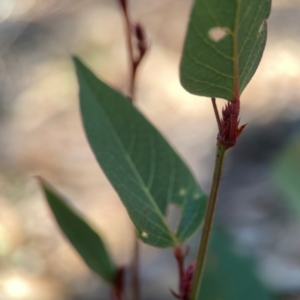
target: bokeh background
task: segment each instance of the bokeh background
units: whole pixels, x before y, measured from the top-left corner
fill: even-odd
[[[91,219],[105,238],[116,261],[121,265],[130,263],[134,237],[131,223],[121,202],[98,166],[84,135],[78,109],[78,88],[70,56],[76,54],[104,81],[125,93],[128,89],[128,59],[124,35],[123,18],[116,0],[0,0],[0,300],[58,300],[63,299],[109,300],[109,291],[106,285],[88,270],[79,257],[62,236],[56,225],[33,176],[42,175],[72,202],[74,206]],[[273,0],[272,13],[268,23],[269,35],[266,50],[258,70],[242,96],[242,122],[248,125],[236,148],[230,153],[226,163],[217,215],[217,221],[232,239],[234,251],[240,256],[251,258],[254,264],[257,277],[276,299],[300,299],[300,204],[300,143],[300,0]],[[136,105],[162,132],[188,163],[204,190],[208,191],[213,162],[214,147],[217,130],[209,99],[192,96],[180,86],[178,72],[181,51],[192,0],[130,0],[130,10],[133,19],[142,21],[152,46],[139,69],[137,82]],[[176,267],[171,250],[160,250],[147,246],[142,246],[142,280],[145,299],[170,299],[168,288],[176,288]],[[218,100],[219,107],[224,106],[224,101]]]

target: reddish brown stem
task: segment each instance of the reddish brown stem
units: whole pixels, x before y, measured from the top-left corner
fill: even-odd
[[[113,295],[114,295],[114,299],[117,300],[123,300],[122,297],[122,295],[118,293],[114,292]]]
[[[221,129],[221,122],[217,106],[216,101],[216,99],[215,98],[211,98],[214,111],[218,127],[220,133]]]
[[[182,246],[180,245],[174,249],[174,255],[177,262],[178,267],[179,279],[179,293],[177,293],[171,290],[171,292],[175,298],[182,300],[189,300],[192,279],[195,267],[194,263],[190,264],[185,270],[185,259],[187,256],[189,252],[189,246],[184,253],[182,250]]]
[[[205,265],[206,256],[215,210],[222,173],[224,160],[226,152],[229,148],[234,147],[238,138],[245,126],[246,125],[239,127],[240,100],[237,95],[231,102],[228,102],[222,111],[222,120],[220,120],[220,124],[216,152],[214,169],[211,187],[204,221],[200,243],[198,251],[196,268],[194,276],[191,296],[191,300],[197,300],[200,292],[202,277]],[[217,118],[217,113],[214,97],[212,101]],[[238,95],[238,89],[235,94]]]
[[[137,69],[142,59],[148,48],[147,44],[144,30],[141,24],[137,23],[133,24],[130,18],[128,10],[128,4],[127,0],[119,0],[122,10],[125,22],[126,41],[129,55],[130,68],[129,85],[129,94],[131,102],[134,102],[135,96],[135,84]],[[132,280],[131,284],[132,286],[133,300],[140,300],[140,289],[139,258],[140,254],[138,237],[136,237],[135,242],[133,254],[132,265]],[[133,42],[134,39],[138,41],[136,49],[134,48],[135,44]],[[139,54],[135,57],[135,51]],[[132,34],[134,29],[134,35]]]
[[[132,281],[133,295],[133,299],[137,300],[140,299],[140,271],[139,267],[140,255],[140,250],[139,241],[137,237],[135,239],[134,252],[133,252],[132,271]]]
[[[182,246],[180,245],[174,249],[174,256],[177,262],[179,278],[179,292],[178,294],[173,291],[171,291],[173,295],[177,298],[181,300],[183,299],[182,297],[183,295],[182,286],[184,275],[184,258],[185,258],[182,251]]]
[[[120,4],[121,4],[122,10],[124,17],[125,22],[126,40],[128,49],[130,66],[129,87],[129,93],[132,102],[134,100],[135,92],[135,83],[137,70],[139,65],[147,50],[148,50],[149,44],[147,41],[145,33],[143,26],[139,23],[132,22],[129,15],[128,9],[128,5],[126,0],[119,0]]]
[[[131,99],[132,102],[134,98],[135,87],[136,69],[137,69],[135,61],[133,44],[131,30],[131,24],[127,9],[126,7],[122,10],[124,15],[125,23],[126,35],[128,51],[129,53],[130,68],[129,85],[129,92]]]
[[[184,256],[182,252],[182,246],[178,246],[178,247],[174,249],[174,255],[176,259],[178,267],[179,277],[179,289],[181,292],[182,286],[182,282],[184,275]]]
[[[113,291],[112,290],[113,297],[114,299],[119,300],[125,300],[123,296],[124,294],[124,274],[125,270],[122,266],[122,268],[119,268],[114,284]]]

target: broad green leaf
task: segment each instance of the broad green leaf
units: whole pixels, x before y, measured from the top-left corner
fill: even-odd
[[[110,257],[108,252],[102,239],[86,221],[76,212],[72,208],[66,204],[64,200],[45,185],[43,184],[44,192],[48,203],[53,213],[56,220],[62,231],[89,267],[91,269],[95,272],[102,278],[113,285],[117,272],[117,268]]]
[[[211,300],[215,299],[226,300],[268,300],[272,299],[269,291],[264,287],[255,274],[252,262],[248,259],[236,255],[232,250],[230,246],[230,241],[226,235],[222,232],[214,230],[210,243],[204,276],[201,287],[199,300]]]
[[[206,204],[206,197],[198,186],[191,173],[181,159],[161,135],[141,113],[130,103],[128,99],[99,80],[77,59],[75,59],[76,68],[80,87],[80,102],[82,118],[87,137],[95,156],[107,177],[119,195],[127,210],[137,230],[139,237],[146,243],[159,247],[173,247],[176,243],[184,241],[198,228],[203,218]],[[182,218],[176,235],[171,231],[166,221],[165,214],[169,203],[174,203],[182,208]]]
[[[300,141],[299,137],[292,140],[284,150],[279,154],[274,163],[273,170],[273,178],[274,176],[276,186],[293,211],[297,213],[300,217]]]
[[[270,14],[271,4],[271,0],[195,0],[190,18],[181,63],[181,82],[184,88],[191,93],[202,96],[223,98],[232,102],[234,96],[240,96],[254,74],[261,59],[265,46],[267,34],[267,29],[266,20]]]

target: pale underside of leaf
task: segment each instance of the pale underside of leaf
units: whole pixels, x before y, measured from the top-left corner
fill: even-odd
[[[192,11],[188,28],[181,63],[181,83],[186,90],[197,95],[222,98],[231,101],[242,93],[254,74],[260,61],[265,47],[267,32],[266,20],[270,14],[271,0],[196,0]]]
[[[129,102],[124,96],[109,87],[95,77],[79,60],[75,59],[76,66],[80,87],[80,98],[81,112],[86,134],[95,156],[104,172],[119,195],[127,210],[134,224],[141,239],[145,242],[154,246],[163,247],[172,247],[189,237],[199,226],[203,218],[206,202],[206,198],[188,169],[179,157],[159,133]],[[182,218],[176,235],[170,230],[165,217],[167,205],[171,202],[178,205],[182,208]]]

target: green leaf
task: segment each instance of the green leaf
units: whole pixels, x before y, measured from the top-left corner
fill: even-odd
[[[96,78],[78,59],[74,59],[80,87],[80,102],[82,118],[87,137],[95,156],[104,172],[119,195],[127,210],[137,230],[139,237],[146,243],[159,247],[172,247],[176,244],[185,240],[198,228],[203,218],[206,204],[206,197],[197,184],[191,173],[176,153],[156,129],[151,124],[125,97]],[[182,208],[182,218],[176,235],[171,231],[166,221],[165,214],[169,203],[174,203]]]
[[[292,140],[284,150],[279,154],[274,163],[272,172],[275,182],[276,186],[292,210],[300,217],[300,141],[299,137]]]
[[[271,0],[196,0],[190,18],[181,63],[181,82],[184,88],[191,93],[202,96],[223,98],[227,100],[232,101],[235,96],[240,96],[254,74],[259,64],[265,47],[267,32],[266,20],[270,14],[271,4]]]
[[[223,232],[214,230],[210,243],[204,276],[201,287],[199,300],[211,300],[215,299],[230,300],[270,300],[271,298],[270,292],[266,289],[258,279],[255,274],[252,262],[248,259],[237,255],[233,252],[230,246],[231,244],[229,239]]]
[[[117,274],[117,268],[110,257],[108,252],[102,239],[85,220],[61,199],[61,197],[48,188],[44,183],[43,188],[48,203],[58,224],[65,235],[89,267],[101,277],[113,285]]]

